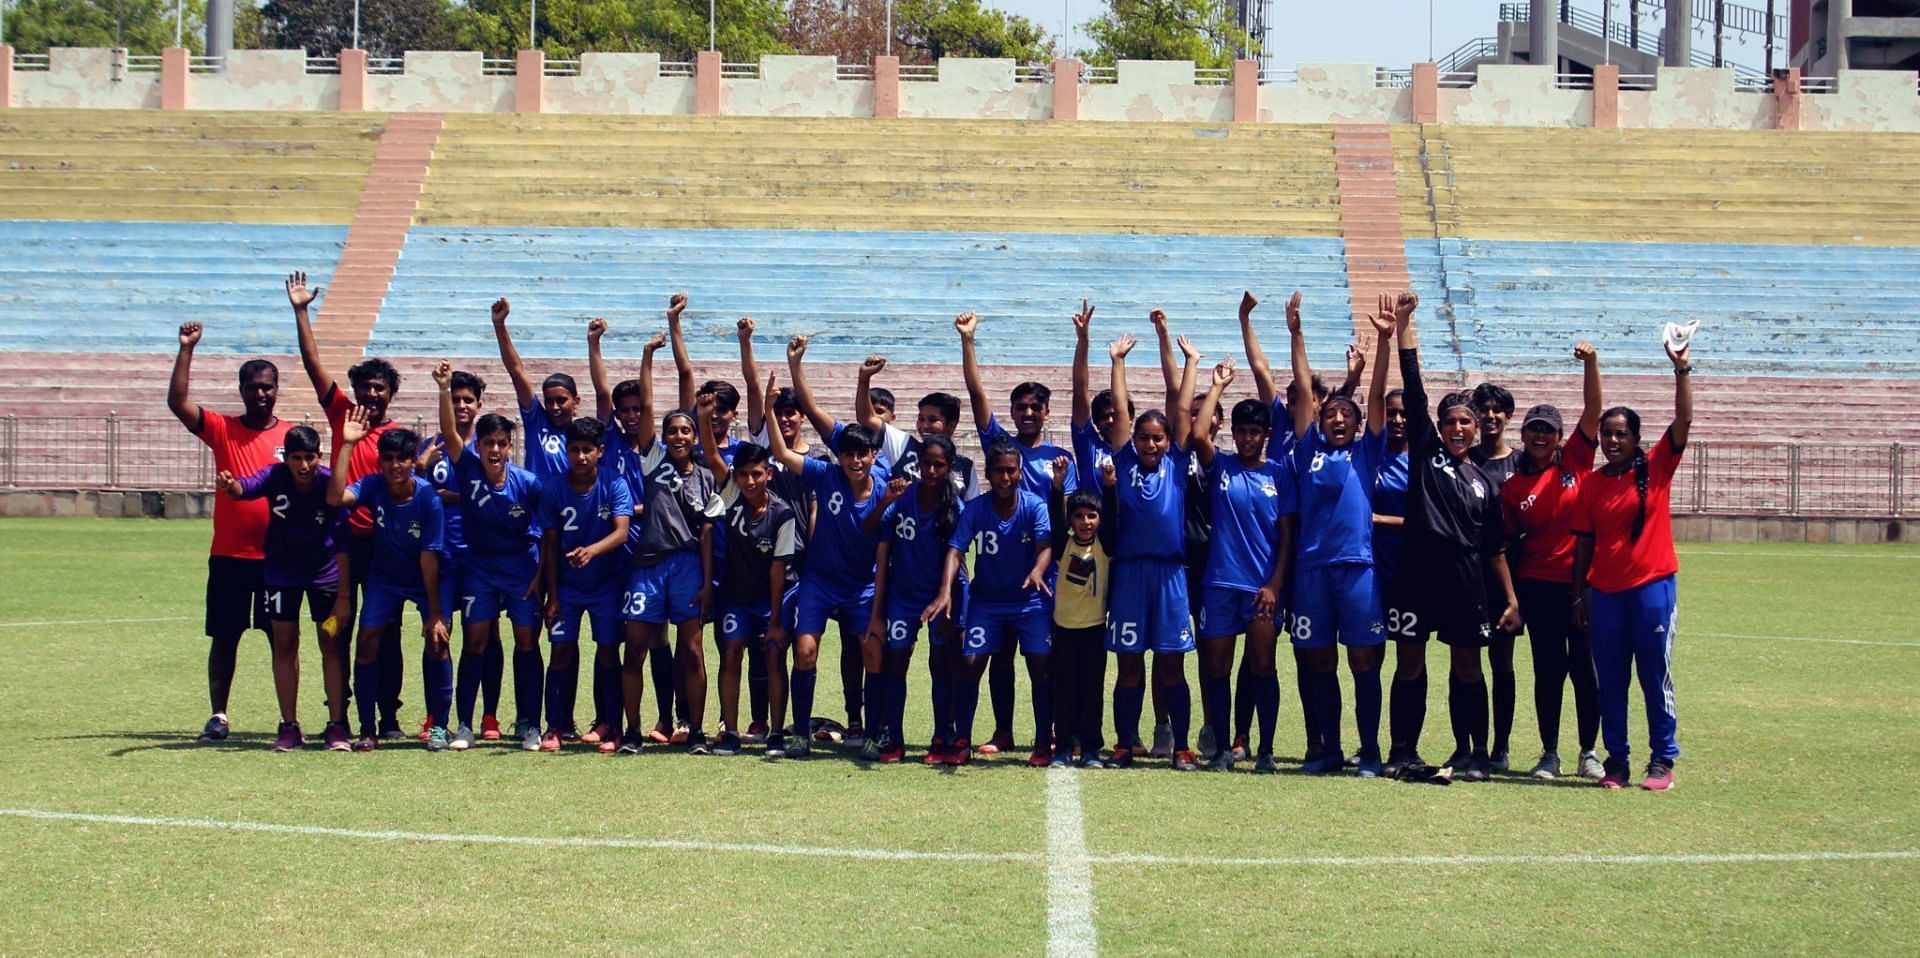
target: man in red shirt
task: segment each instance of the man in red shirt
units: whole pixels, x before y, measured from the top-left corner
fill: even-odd
[[[240,502],[223,495],[214,497],[214,531],[210,551],[206,591],[205,631],[210,640],[207,667],[211,714],[198,739],[203,742],[222,742],[230,732],[227,710],[240,639],[249,628],[268,631],[264,603],[264,541],[270,506],[265,500]],[[179,328],[179,349],[169,382],[168,407],[184,426],[211,449],[216,471],[248,476],[282,459],[287,424],[274,416],[278,385],[278,369],[267,360],[248,360],[239,367],[238,380],[244,414],[235,418],[203,408],[188,398],[192,355],[203,334],[202,324],[190,321]]]
[[[351,449],[344,480],[348,485],[379,469],[378,438],[395,425],[387,417],[387,409],[399,386],[401,377],[391,364],[381,358],[367,358],[347,370],[353,397],[348,398],[322,360],[309,317],[309,307],[323,290],[306,286],[306,273],[297,271],[286,279],[286,290],[296,323],[301,359],[330,426],[333,460],[343,447],[341,425],[356,405],[369,410],[366,438]],[[363,695],[377,695],[380,708],[378,735],[382,738],[400,738],[403,734],[397,718],[403,677],[403,660],[397,635],[380,643],[381,689],[357,691]],[[356,610],[371,565],[373,524],[368,510],[361,506],[349,514],[348,567],[341,570],[342,593],[353,597]],[[338,636],[358,634],[350,621],[340,623]]]

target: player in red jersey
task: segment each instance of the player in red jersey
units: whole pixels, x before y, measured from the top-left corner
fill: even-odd
[[[1522,444],[1514,472],[1501,487],[1502,510],[1515,589],[1532,650],[1536,714],[1543,750],[1530,775],[1545,782],[1558,778],[1562,771],[1558,748],[1563,691],[1572,679],[1580,747],[1578,773],[1596,778],[1602,773],[1594,749],[1598,725],[1593,664],[1586,632],[1571,628],[1573,537],[1570,531],[1579,484],[1593,469],[1602,396],[1596,351],[1590,343],[1580,342],[1572,352],[1584,365],[1583,410],[1572,434],[1565,435],[1560,411],[1549,404],[1529,408],[1522,422]]]
[[[220,742],[229,735],[228,704],[240,638],[250,628],[266,632],[269,628],[263,603],[265,566],[263,547],[269,514],[265,501],[242,502],[217,495],[206,590],[205,631],[210,640],[207,667],[211,714],[198,739],[203,742]],[[237,418],[206,409],[188,398],[192,355],[204,332],[201,323],[189,322],[179,327],[179,349],[169,382],[168,407],[184,426],[211,449],[216,471],[248,476],[281,460],[288,424],[275,417],[278,383],[278,369],[269,360],[248,360],[239,367],[239,390],[244,412]]]
[[[344,483],[350,485],[379,469],[378,439],[395,425],[386,417],[387,409],[400,384],[400,376],[391,364],[380,358],[365,359],[347,371],[354,397],[349,399],[323,361],[309,317],[309,307],[323,291],[318,287],[308,288],[305,272],[294,272],[284,283],[295,319],[302,362],[330,425],[333,461],[342,447],[341,428],[350,411],[358,407],[367,409],[366,441],[355,445],[345,465]],[[362,600],[372,556],[373,523],[365,507],[350,512],[348,543],[343,554],[348,555],[348,567],[341,570],[342,595],[355,595],[355,609]],[[400,644],[397,640],[380,642],[380,675],[387,699],[380,702],[379,735],[382,739],[403,737],[397,717],[403,673]],[[350,622],[341,622],[341,635],[355,634]]]
[[[1678,560],[1674,548],[1669,500],[1672,480],[1688,440],[1693,407],[1688,347],[1668,351],[1676,379],[1674,420],[1665,434],[1649,450],[1641,445],[1640,416],[1628,407],[1613,407],[1601,415],[1599,438],[1605,466],[1583,479],[1574,510],[1572,533],[1577,537],[1572,569],[1574,626],[1589,629],[1599,694],[1602,734],[1608,753],[1600,785],[1620,789],[1628,781],[1628,686],[1636,664],[1645,702],[1651,750],[1642,788],[1663,791],[1673,786],[1673,765],[1679,754],[1670,654],[1676,625]]]

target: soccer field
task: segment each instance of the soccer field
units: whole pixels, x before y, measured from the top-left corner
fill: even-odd
[[[1147,954],[1648,952],[1914,954],[1920,934],[1920,641],[1909,628],[1920,599],[1920,549],[1901,546],[1683,546],[1680,631],[1674,660],[1683,752],[1673,793],[1604,792],[1583,779],[1545,786],[1518,774],[1450,788],[1342,778],[1169,773],[1162,761],[1125,771],[1033,771],[1020,752],[955,770],[864,765],[829,752],[786,764],[654,750],[639,758],[525,753],[506,744],[433,755],[413,741],[364,754],[268,752],[276,718],[264,638],[249,634],[235,685],[232,740],[216,747],[191,741],[206,715],[201,605],[208,525],[196,522],[0,520],[0,675],[9,744],[0,786],[0,953],[631,952],[686,954]],[[1514,763],[1524,770],[1537,752],[1523,640]],[[303,646],[302,718],[311,736],[324,724],[316,651]],[[1448,752],[1443,682],[1436,681],[1424,746],[1430,757]],[[916,661],[907,729],[919,744],[928,726],[924,670]],[[408,622],[407,710],[418,727],[418,629]],[[1298,702],[1282,704],[1280,753],[1299,753]],[[823,656],[821,710],[839,706],[832,652]],[[1645,758],[1638,692],[1633,699],[1636,760]],[[1574,754],[1570,699],[1561,751]]]

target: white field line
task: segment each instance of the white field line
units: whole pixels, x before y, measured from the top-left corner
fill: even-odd
[[[1815,551],[1731,551],[1680,548],[1676,549],[1680,556],[1698,555],[1724,557],[1832,559],[1857,559],[1920,560],[1920,553],[1895,552],[1873,553],[1839,553]]]
[[[1046,772],[1048,903],[1048,958],[1093,958],[1098,952],[1091,862],[1086,846],[1079,772],[1069,769],[1051,769]]]
[[[165,617],[90,619],[27,621],[0,621],[0,628],[11,627],[49,627],[95,625],[169,622],[190,621],[197,617],[191,616],[169,616]]]
[[[1026,852],[975,852],[919,851],[675,840],[415,832],[402,830],[368,830],[306,825],[83,813],[19,808],[0,808],[0,817],[104,825],[204,830],[384,841],[578,848],[598,848],[741,853],[772,856],[838,858],[896,861],[999,862],[1050,862],[1050,856]],[[1920,850],[1871,850],[1849,851],[1812,850],[1793,852],[1746,852],[1679,854],[1446,855],[1395,855],[1224,857],[1117,854],[1084,854],[1086,865],[1138,865],[1194,867],[1322,867],[1562,865],[1637,865],[1834,863],[1865,861],[1920,861]]]
[[[1810,642],[1920,649],[1920,642],[1905,642],[1805,636],[1764,635],[1687,630],[1681,634],[1682,638],[1693,636],[1701,636],[1715,638],[1753,640],[1770,640],[1800,642]]]

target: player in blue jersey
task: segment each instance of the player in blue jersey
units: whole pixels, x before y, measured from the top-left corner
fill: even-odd
[[[843,636],[858,635],[871,623],[878,530],[867,531],[864,521],[881,506],[885,475],[875,469],[878,440],[864,425],[851,425],[840,430],[835,463],[807,458],[790,448],[770,412],[766,427],[774,459],[800,478],[815,499],[814,520],[809,532],[806,564],[797,596],[796,622],[792,641],[794,660],[789,684],[795,733],[785,752],[788,758],[808,755],[819,640],[829,619],[839,621]],[[875,717],[884,707],[881,672],[866,672],[865,706]],[[767,393],[775,391],[776,376],[769,374]],[[784,661],[784,647],[775,654]]]
[[[1051,600],[1052,531],[1045,501],[1023,488],[1023,454],[1008,437],[1000,437],[988,449],[985,462],[990,492],[965,505],[949,538],[940,592],[922,613],[922,621],[933,622],[950,613],[959,570],[969,550],[974,554],[973,575],[968,590],[962,642],[966,673],[956,690],[954,742],[945,763],[962,766],[969,761],[971,728],[978,701],[978,682],[987,670],[989,657],[1000,649],[1017,648],[1027,661],[1036,734],[1028,764],[1042,768],[1052,761],[1054,734],[1051,667]]]
[[[617,669],[617,651],[623,635],[619,615],[626,576],[625,552],[633,509],[629,485],[610,470],[601,470],[606,427],[597,419],[575,418],[566,428],[569,473],[544,480],[540,498],[540,525],[542,532],[542,570],[547,598],[544,613],[552,649],[546,680],[546,707],[550,725],[541,745],[560,742],[559,722],[572,713],[576,689],[582,621],[591,627],[596,648],[595,678],[609,667]],[[594,683],[596,716],[617,716],[621,711],[616,684]],[[593,743],[604,754],[617,748],[617,731],[610,727],[598,730]]]
[[[734,756],[741,748],[738,706],[742,663],[751,648],[763,648],[769,633],[783,641],[793,622],[796,575],[794,567],[799,525],[792,505],[771,493],[771,454],[765,447],[749,442],[737,445],[731,466],[723,460],[715,443],[702,446],[704,464],[719,484],[720,503],[724,510],[715,538],[727,540],[716,595],[717,644],[722,657],[718,671],[721,723],[715,753]],[[699,396],[700,434],[711,435],[711,420],[717,401],[711,393]]]
[[[458,432],[452,436],[440,433],[423,443],[417,458],[416,473],[428,479],[437,491],[445,511],[445,539],[448,555],[441,574],[457,585],[466,549],[460,522],[459,495],[454,486],[453,468],[443,452],[449,442],[458,442],[472,452],[473,431],[483,407],[486,384],[482,378],[468,371],[454,369],[451,377],[451,393]],[[463,696],[470,700],[473,693],[460,691],[462,685],[470,689],[477,683],[483,705],[479,736],[482,741],[498,741],[501,736],[497,715],[504,669],[504,653],[496,621],[490,624],[490,635],[482,654],[476,657],[468,653],[463,639],[456,676],[456,702]],[[429,730],[423,727],[421,734],[424,738]]]
[[[607,456],[617,475],[626,478],[635,507],[635,518],[630,527],[628,553],[630,557],[645,535],[641,514],[648,495],[646,458],[639,443],[641,435],[654,437],[656,424],[653,415],[653,361],[656,353],[667,346],[666,333],[656,331],[645,341],[639,378],[622,381],[612,391],[614,421],[622,438],[609,444]],[[674,665],[673,646],[664,630],[657,630],[648,653],[647,666],[655,693],[657,721],[649,731],[641,732],[630,726],[626,732],[665,745],[686,725],[686,702],[678,701],[679,674]],[[684,297],[677,295],[670,300],[669,314],[684,306]],[[626,700],[624,670],[616,677],[623,687],[621,699]],[[620,722],[608,721],[609,730]],[[596,675],[596,683],[604,680]]]
[[[655,346],[649,342],[640,379],[630,394],[623,392],[617,410],[627,430],[630,475],[642,476],[645,505],[636,505],[640,531],[632,538],[630,578],[623,599],[624,638],[623,695],[627,728],[618,750],[631,755],[640,752],[639,710],[644,684],[642,671],[649,649],[664,641],[669,622],[674,627],[674,665],[669,675],[675,693],[684,698],[688,730],[684,739],[690,753],[703,756],[711,751],[702,729],[706,691],[703,625],[711,610],[713,573],[712,522],[722,510],[713,476],[697,459],[698,423],[694,412],[677,408],[662,416],[657,437],[651,417],[651,359]],[[628,405],[637,403],[637,411],[629,418]]]
[[[444,537],[442,504],[429,483],[413,474],[419,438],[401,427],[384,430],[378,440],[378,468],[348,487],[346,466],[355,446],[369,435],[371,414],[360,405],[343,416],[326,496],[329,507],[366,508],[373,524],[373,539],[366,591],[359,613],[353,685],[360,692],[357,703],[361,727],[352,749],[370,752],[379,742],[376,708],[383,696],[397,696],[397,690],[382,689],[379,655],[383,634],[398,623],[405,603],[412,602],[421,614],[425,644],[423,669],[428,710],[433,722],[427,747],[435,752],[451,745],[446,723],[454,688],[445,612],[452,600],[452,586],[440,574]]]
[[[883,496],[884,511],[868,517],[867,525],[881,534],[876,557],[875,607],[868,634],[884,636],[884,648],[863,647],[866,659],[880,653],[886,677],[886,727],[878,733],[884,742],[873,757],[885,764],[904,758],[903,724],[908,668],[922,625],[922,614],[945,590],[943,575],[948,540],[958,523],[962,500],[950,473],[957,453],[951,439],[937,433],[923,439],[915,458],[917,478],[893,474]],[[925,764],[942,764],[957,740],[952,709],[954,686],[962,666],[958,622],[965,614],[967,576],[957,576],[947,613],[926,624],[929,637],[929,671],[934,727]]]
[[[979,316],[969,311],[956,318],[955,327],[960,337],[964,375],[975,424],[983,448],[990,447],[995,438],[1006,437],[1012,439],[1023,458],[1022,488],[1045,500],[1052,485],[1051,464],[1056,457],[1073,455],[1071,451],[1044,440],[1044,432],[1050,417],[1050,388],[1033,380],[1016,385],[1008,398],[1014,429],[1011,433],[996,419],[978,362],[975,342],[980,323]],[[993,736],[978,749],[985,755],[1015,747],[1011,730],[1014,702],[1013,654],[1010,649],[997,657],[991,668],[990,687],[996,727]],[[1078,476],[1068,476],[1068,493],[1078,488]]]
[[[275,690],[282,717],[272,749],[281,752],[299,749],[305,742],[297,717],[299,681],[299,614],[303,598],[316,625],[323,677],[331,713],[323,738],[330,749],[345,749],[349,738],[345,721],[347,684],[338,629],[352,617],[351,598],[340,589],[336,551],[345,548],[344,514],[326,503],[330,471],[320,464],[319,436],[310,426],[292,426],[284,438],[284,460],[241,479],[223,470],[216,478],[217,488],[236,501],[265,499],[269,512],[264,543],[264,603],[270,626]]]
[[[551,476],[563,475],[570,470],[564,430],[578,412],[580,398],[573,376],[554,372],[542,381],[537,395],[506,324],[511,304],[502,297],[491,305],[491,318],[501,360],[514,388],[519,417],[525,431],[524,467],[542,481]],[[599,338],[606,328],[606,320],[596,319],[589,324],[589,342],[597,349]]]
[[[919,460],[922,449],[935,437],[945,437],[950,443],[958,427],[961,408],[959,398],[944,392],[934,392],[924,395],[917,404],[914,431],[910,433],[894,424],[891,393],[883,388],[871,386],[871,381],[886,368],[886,358],[870,355],[859,368],[855,396],[855,418],[881,436],[881,449],[877,461],[885,464],[890,477],[903,477],[912,483],[920,478]],[[947,471],[961,501],[967,501],[981,494],[973,460],[956,452]]]
[[[874,668],[867,669],[861,647],[867,622],[863,620],[856,626],[847,621],[841,622],[840,671],[844,705],[848,718],[841,741],[850,749],[866,750],[870,723],[864,720],[866,689],[884,680],[876,662]],[[789,373],[793,384],[790,391],[796,406],[824,441],[829,453],[836,452],[845,427],[819,404],[812,393],[804,369],[804,357],[809,340],[803,335],[791,338],[787,347]],[[882,457],[878,431],[874,431],[876,473],[890,475],[892,463]],[[864,365],[876,372],[885,363],[877,357],[870,357]],[[828,738],[830,734],[823,729],[817,738]],[[803,522],[803,531],[811,531]],[[793,479],[802,479],[796,472]]]
[[[1101,468],[1112,459],[1112,453],[1105,438],[1115,422],[1125,417],[1125,412],[1116,408],[1111,389],[1090,395],[1089,349],[1090,345],[1090,321],[1096,307],[1083,300],[1081,311],[1073,316],[1076,341],[1072,372],[1073,399],[1071,429],[1074,462],[1077,470],[1075,481],[1078,488],[1098,490]]]
[[[1345,393],[1293,404],[1294,460],[1300,499],[1299,541],[1289,627],[1293,645],[1304,654],[1309,674],[1301,705],[1313,722],[1321,749],[1303,764],[1303,772],[1326,775],[1344,770],[1346,758],[1341,743],[1341,704],[1337,668],[1339,646],[1346,646],[1354,683],[1359,775],[1373,778],[1383,773],[1378,741],[1381,694],[1379,673],[1387,637],[1374,575],[1372,493],[1384,447],[1384,393],[1394,325],[1393,301],[1383,296],[1378,312],[1370,318],[1379,339],[1366,416]],[[1300,311],[1300,294],[1296,292],[1286,307],[1295,383],[1312,381]]]
[[[1407,421],[1404,392],[1394,388],[1385,394],[1384,450],[1374,485],[1373,547],[1375,556],[1376,590],[1383,599],[1392,593],[1392,585],[1398,573],[1400,556],[1404,543],[1404,527],[1408,486],[1408,450]]]
[[[1235,455],[1219,455],[1208,429],[1195,430],[1192,437],[1194,456],[1206,471],[1212,519],[1199,625],[1203,696],[1213,728],[1225,730],[1231,714],[1229,680],[1237,635],[1247,635],[1246,658],[1251,659],[1260,735],[1255,771],[1276,771],[1271,750],[1279,697],[1275,656],[1279,618],[1285,610],[1285,588],[1298,518],[1298,500],[1291,463],[1266,458],[1271,429],[1270,405],[1250,398],[1235,405],[1231,421]],[[1215,366],[1211,387],[1201,402],[1196,420],[1207,423],[1216,415],[1224,391],[1235,376],[1230,359]],[[1212,767],[1230,771],[1235,759],[1233,747],[1218,749]]]
[[[1170,411],[1149,410],[1138,415],[1129,426],[1117,421],[1107,439],[1114,450],[1115,483],[1106,490],[1117,538],[1111,575],[1107,647],[1118,655],[1118,676],[1114,707],[1117,733],[1124,737],[1136,728],[1145,694],[1145,651],[1154,651],[1154,682],[1163,689],[1174,739],[1173,768],[1184,772],[1199,768],[1188,741],[1192,694],[1184,673],[1184,655],[1195,648],[1186,592],[1184,519],[1189,461],[1189,403],[1194,385],[1189,373]],[[1127,334],[1110,346],[1113,392],[1117,406],[1130,409],[1125,376],[1126,357],[1135,341]],[[1110,763],[1124,768],[1133,762],[1133,749],[1121,743],[1112,754]]]
[[[448,444],[445,452],[460,499],[461,531],[467,547],[461,568],[458,594],[467,659],[480,660],[499,614],[506,612],[514,633],[513,666],[517,716],[515,734],[525,750],[558,749],[558,738],[544,744],[539,725],[545,676],[538,643],[541,624],[538,515],[542,480],[512,462],[514,423],[503,416],[487,413],[476,422],[471,450],[463,443]],[[442,361],[432,374],[439,387],[441,434],[452,435],[459,433],[451,393],[452,364]],[[474,681],[462,685],[458,708],[460,721],[454,742],[463,750],[473,744]]]

